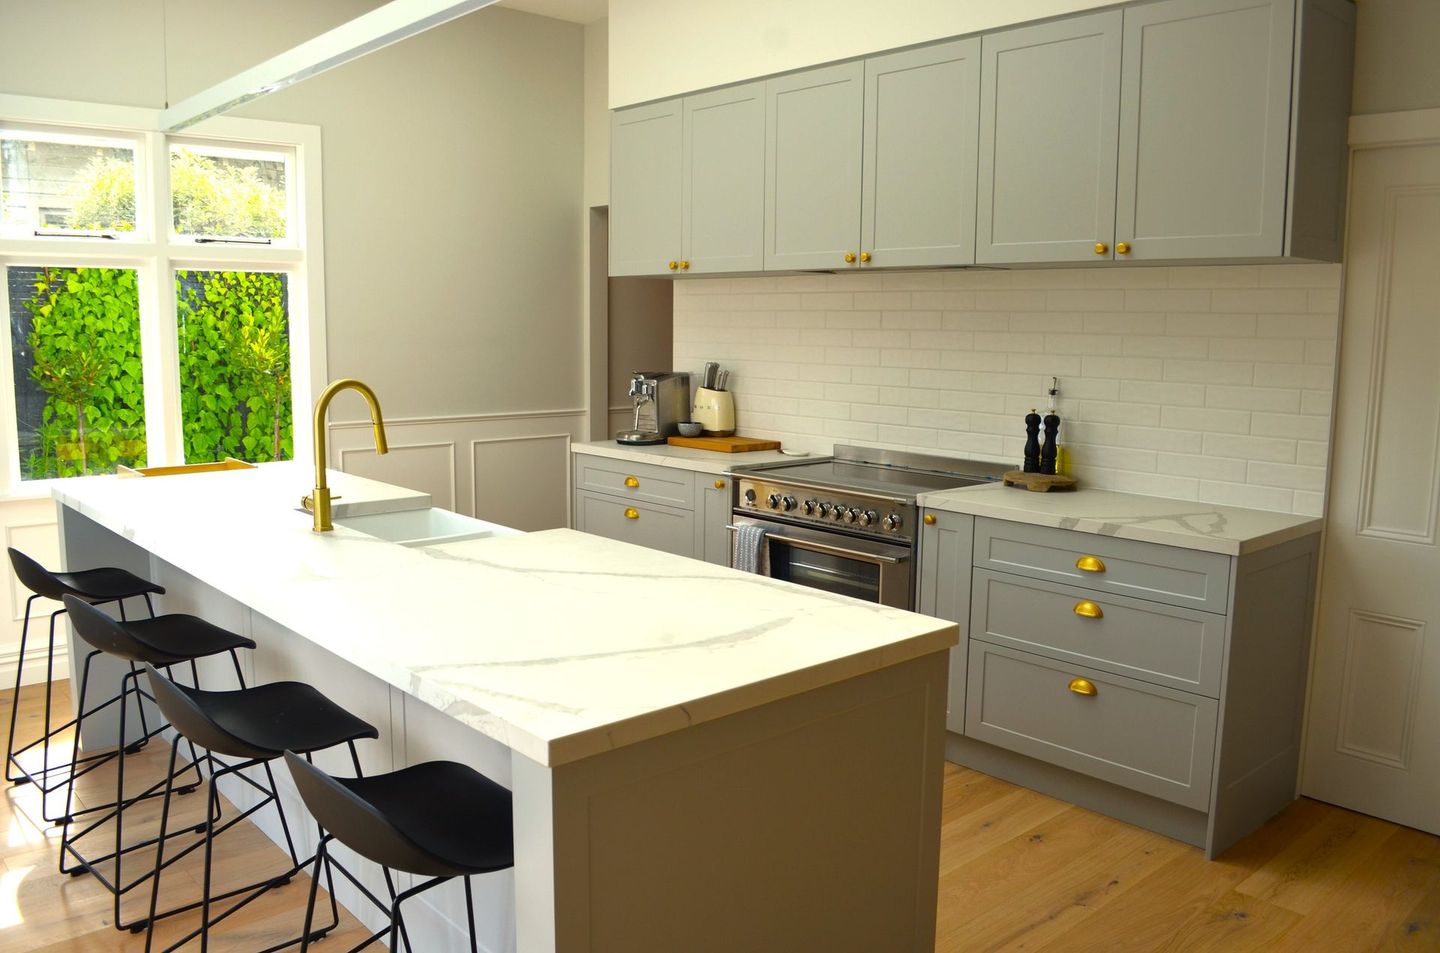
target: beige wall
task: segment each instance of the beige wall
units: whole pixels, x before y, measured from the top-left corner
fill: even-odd
[[[1106,0],[891,0],[882,4],[868,0],[730,0],[724,3],[676,2],[672,0],[609,0],[610,72],[609,104],[613,108],[821,63],[1006,25],[1110,5]]]
[[[608,355],[610,407],[629,407],[628,385],[634,371],[667,371],[672,369],[673,303],[673,283],[667,279],[613,278],[609,280],[609,320],[610,342]]]
[[[1440,107],[1440,15],[1440,0],[1359,0],[1357,13],[1356,64],[1352,111],[1355,115]]]
[[[585,139],[584,172],[584,203],[587,208],[608,205],[609,167],[609,138],[610,122],[608,102],[608,21],[602,20],[585,26],[584,45],[584,135]]]

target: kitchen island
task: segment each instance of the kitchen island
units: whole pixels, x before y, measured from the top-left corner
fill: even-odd
[[[336,531],[317,535],[296,502],[311,480],[304,466],[274,463],[255,470],[131,480],[103,477],[65,481],[57,489],[65,564],[126,566],[168,587],[161,611],[190,611],[253,637],[260,646],[245,663],[252,683],[291,678],[309,682],[380,729],[381,741],[361,748],[367,774],[442,757],[470,764],[514,792],[516,865],[512,872],[476,878],[478,937],[488,951],[617,953],[734,951],[927,951],[933,948],[946,681],[946,651],[957,642],[957,626],[570,530],[510,534],[418,547],[400,546],[345,527],[345,501],[377,512],[426,504],[410,492],[335,473]],[[463,896],[453,883],[406,916],[419,950],[462,949]],[[222,665],[201,672],[210,687],[230,688]],[[345,757],[331,751],[317,763],[347,774]],[[281,781],[287,811],[304,816],[293,790]]]

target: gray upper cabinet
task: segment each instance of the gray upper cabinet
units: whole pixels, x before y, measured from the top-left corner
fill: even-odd
[[[1069,262],[1108,257],[1113,242],[1121,64],[1122,12],[1114,10],[990,34],[983,38],[978,175],[976,261],[980,263]],[[1182,115],[1182,103],[1172,105]]]
[[[1166,0],[1125,9],[1116,218],[1116,258],[1137,260],[1265,257],[1282,255],[1284,243],[1295,0]]]
[[[684,101],[684,145],[681,222],[683,230],[682,269],[694,273],[760,271],[763,267],[765,128],[765,83],[759,82],[688,97]]]
[[[975,186],[980,86],[980,39],[972,38],[868,59],[865,64],[864,133],[861,258],[876,267],[961,265],[974,263]]]
[[[665,274],[681,253],[682,100],[677,99],[613,112],[611,119],[610,253],[609,274],[616,276]]]
[[[765,269],[772,270],[837,269],[855,263],[859,255],[864,63],[857,61],[772,79],[766,82],[767,118],[765,185]]]

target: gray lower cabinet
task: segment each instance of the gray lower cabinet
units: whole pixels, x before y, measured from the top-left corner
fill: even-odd
[[[767,118],[765,170],[765,230],[764,261],[766,270],[839,269],[858,262],[861,213],[864,63],[856,61],[775,78],[766,82]]]
[[[1122,11],[1113,10],[988,34],[983,38],[979,143],[976,260],[981,263],[1064,262],[1107,259],[1113,242],[1116,183],[1116,143],[1119,121]],[[1180,103],[1171,107],[1183,114]]]
[[[921,532],[919,590],[920,611],[961,623],[961,642],[952,653],[947,758],[1194,844],[1214,857],[1279,811],[1295,797],[1318,536],[1312,535],[1239,557],[952,513],[926,511]]]
[[[730,562],[731,487],[729,477],[578,453],[573,454],[574,527],[581,531],[728,566]]]
[[[670,261],[677,261],[681,253],[682,99],[672,100],[611,112],[611,173],[609,229],[609,275],[617,276],[668,274]]]

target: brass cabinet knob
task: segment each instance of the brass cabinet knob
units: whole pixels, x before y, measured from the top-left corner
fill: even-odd
[[[640,514],[638,510],[632,507],[625,510],[624,513],[625,518],[631,520],[637,520]]]
[[[625,486],[631,488],[635,488],[639,486],[639,482],[638,478],[632,475],[625,478],[624,483]]]
[[[872,258],[871,253],[865,251],[861,251],[860,258],[861,263],[869,263]]]
[[[1116,250],[1117,254],[1128,254],[1131,250],[1131,246],[1127,243],[1122,241],[1116,244]]]
[[[690,262],[687,260],[681,260],[679,263],[680,270],[689,270],[690,266]]]
[[[1101,242],[1097,242],[1094,246],[1094,252],[1098,255],[1106,255],[1109,251],[1109,247],[1107,243]]]
[[[844,256],[844,260],[846,264],[851,264],[855,263],[856,259],[856,255],[852,252],[847,252]]]
[[[925,514],[923,518],[924,525],[935,525],[937,521],[937,517],[933,514]]]
[[[715,480],[714,483],[714,488],[718,490],[723,490],[726,486],[726,482],[723,480]]]
[[[1075,565],[1077,569],[1087,572],[1100,573],[1106,571],[1106,566],[1102,560],[1092,555],[1084,555],[1077,559]]]
[[[1094,619],[1101,619],[1104,615],[1103,611],[1099,605],[1092,601],[1086,600],[1077,603],[1074,607],[1073,612],[1078,616]]]
[[[1093,697],[1097,695],[1098,691],[1094,684],[1088,680],[1083,678],[1075,678],[1070,681],[1067,688],[1073,693],[1089,697]]]
[[[668,262],[668,270],[675,271],[679,266],[679,262],[672,260]]]

